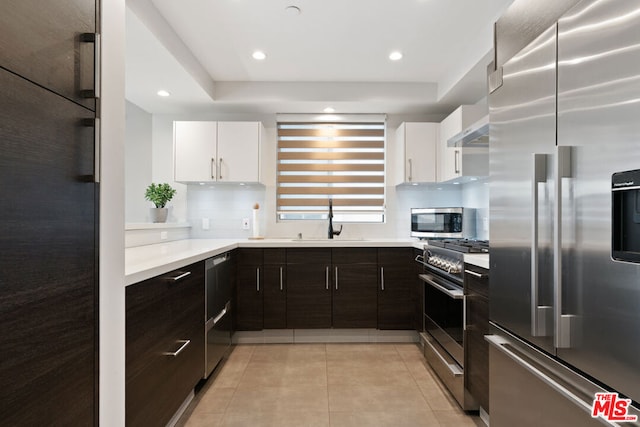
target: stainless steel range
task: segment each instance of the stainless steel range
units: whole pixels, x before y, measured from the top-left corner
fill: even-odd
[[[421,255],[415,259],[424,265],[424,272],[418,276],[425,283],[424,298],[424,331],[421,336],[425,357],[464,410],[478,410],[478,403],[464,387],[464,357],[465,297],[463,289],[464,277],[464,253],[488,253],[489,247],[488,242],[462,239],[446,239],[442,240],[428,240]]]

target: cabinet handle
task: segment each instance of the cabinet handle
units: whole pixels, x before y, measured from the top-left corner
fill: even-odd
[[[283,267],[280,267],[280,291],[283,291]]]
[[[190,273],[192,272],[187,272],[181,273],[183,272],[178,272],[176,273],[180,273],[180,274],[174,277],[168,277],[168,280],[170,280],[174,282],[176,282],[192,274]]]
[[[97,118],[90,118],[82,119],[81,124],[84,127],[88,127],[93,128],[94,138],[94,168],[93,175],[88,176],[84,175],[80,177],[81,181],[86,182],[90,182],[99,183],[100,181],[100,119],[96,117]]]
[[[326,290],[329,290],[329,266],[327,266],[326,269]]]
[[[260,267],[256,268],[256,286],[257,292],[260,292]]]
[[[219,161],[219,179],[221,180],[223,179],[222,172],[222,164],[223,160],[220,156]]]
[[[412,159],[408,159],[409,171],[408,177],[408,181],[411,182],[412,180]]]
[[[467,329],[466,317],[467,315],[466,305],[467,295],[463,295],[463,331],[466,331]]]
[[[211,168],[210,166],[211,178],[214,179],[215,179],[217,172],[216,173],[217,168],[216,167],[216,163],[215,158],[211,158]]]
[[[179,340],[178,343],[182,343],[181,347],[176,351],[174,352],[164,352],[163,355],[168,356],[176,357],[189,345],[191,341],[189,340]]]
[[[460,174],[459,165],[459,156],[460,152],[459,150],[455,150],[454,165],[454,173],[458,174],[459,172]]]
[[[474,271],[465,269],[465,274],[469,274],[479,278],[484,278],[488,277],[487,275],[478,273]]]
[[[338,268],[336,265],[335,270],[335,289],[338,290]]]
[[[100,97],[100,79],[101,77],[100,72],[101,68],[100,64],[101,54],[101,43],[100,34],[94,33],[81,33],[79,39],[80,43],[92,43],[94,46],[94,56],[93,60],[94,64],[93,87],[92,89],[84,89],[80,90],[80,94],[81,98],[96,99]]]
[[[383,291],[385,290],[384,283],[384,267],[381,267],[381,290]]]

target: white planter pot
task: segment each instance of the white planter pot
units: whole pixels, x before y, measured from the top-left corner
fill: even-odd
[[[150,208],[150,213],[151,221],[154,223],[162,223],[166,222],[168,214],[168,208]]]

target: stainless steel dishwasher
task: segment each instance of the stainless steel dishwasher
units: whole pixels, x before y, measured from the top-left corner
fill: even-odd
[[[232,271],[231,253],[227,253],[205,260],[206,269],[205,304],[205,367],[204,378],[208,377],[227,351],[231,343],[232,327],[231,305],[232,287],[231,283]]]

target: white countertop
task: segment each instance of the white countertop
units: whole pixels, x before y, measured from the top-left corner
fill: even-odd
[[[464,254],[464,262],[475,265],[482,268],[489,269],[489,260],[490,262],[489,254],[483,254],[474,253],[470,254]]]
[[[130,285],[174,270],[189,264],[203,260],[219,254],[239,247],[254,248],[285,248],[308,247],[411,247],[419,249],[423,248],[424,242],[414,239],[337,239],[332,240],[326,239],[263,239],[259,240],[239,239],[188,239],[135,247],[125,248],[125,285]],[[466,262],[489,269],[489,254],[466,254],[464,258]]]

